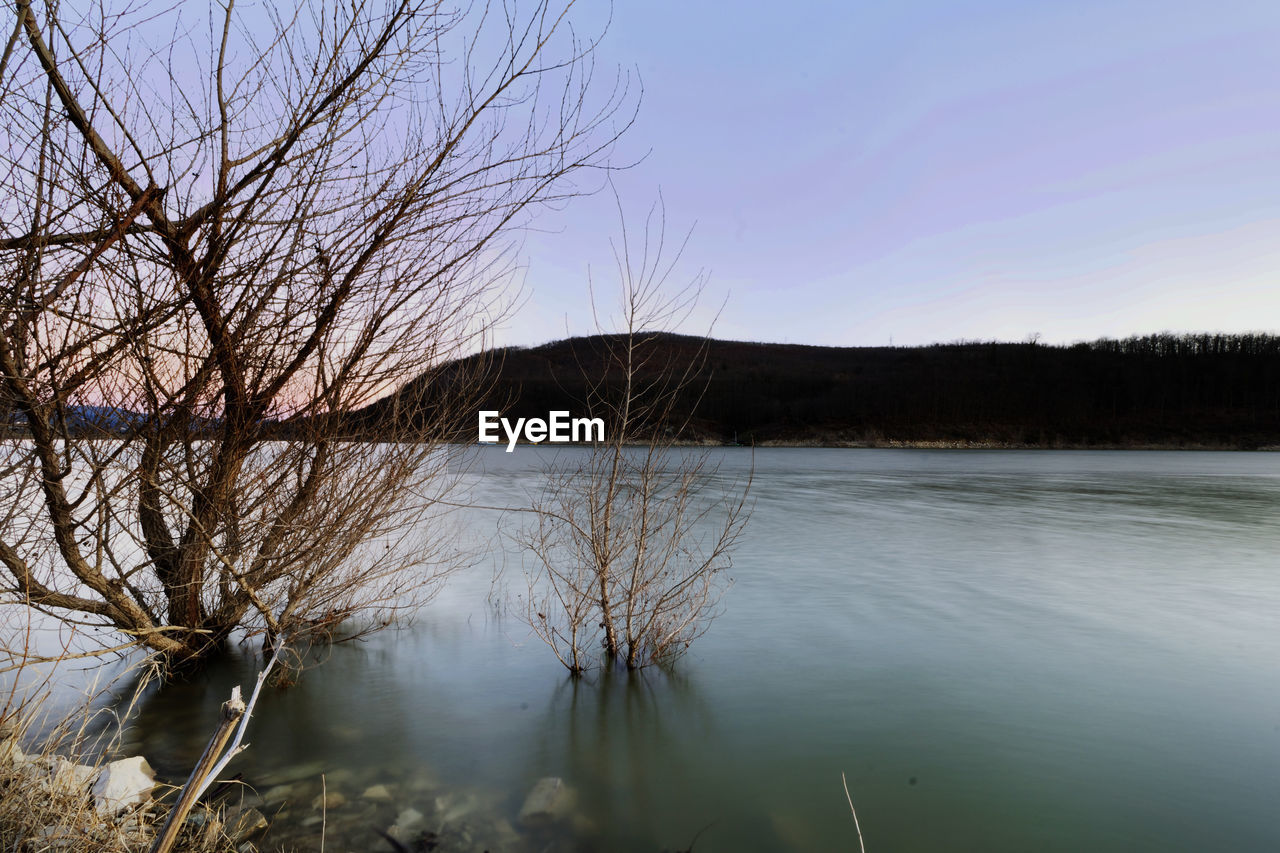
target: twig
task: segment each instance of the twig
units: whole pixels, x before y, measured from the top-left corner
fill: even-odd
[[[856,809],[854,808],[847,784],[847,780],[843,771],[841,775],[847,800],[855,823],[855,827],[857,831],[861,853],[865,853],[865,849],[858,819],[856,813]]]
[[[327,821],[327,787],[324,773],[321,774],[322,790],[321,799],[322,821],[321,826],[320,853],[324,853]]]

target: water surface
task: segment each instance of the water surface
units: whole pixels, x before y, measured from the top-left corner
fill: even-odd
[[[1280,455],[1219,453],[770,449],[755,452],[755,513],[737,552],[723,612],[672,674],[568,680],[550,652],[491,593],[497,568],[510,594],[522,590],[521,557],[499,535],[520,517],[472,509],[459,516],[473,542],[490,544],[486,558],[451,581],[413,626],[339,649],[291,690],[266,694],[254,722],[251,750],[236,761],[249,781],[292,766],[337,778],[405,780],[416,773],[482,798],[491,812],[513,822],[527,790],[540,776],[562,776],[579,794],[568,849],[644,852],[695,846],[696,851],[854,850],[858,845],[839,775],[845,772],[869,851],[1102,851],[1280,850],[1280,582]],[[149,699],[137,748],[176,776],[193,762],[230,683],[251,679],[252,662],[241,660]],[[526,506],[553,451],[524,447],[512,454],[485,448],[470,481],[476,503]],[[739,477],[753,461],[749,450],[720,450],[724,478]]]

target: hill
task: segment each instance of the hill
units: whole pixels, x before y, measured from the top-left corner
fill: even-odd
[[[1280,444],[1280,338],[1270,335],[1158,335],[1057,346],[1032,343],[965,342],[918,347],[828,347],[712,340],[663,334],[646,343],[653,364],[700,365],[698,383],[678,401],[676,416],[682,419],[697,408],[683,437],[692,441],[765,444],[974,445],[1045,447],[1214,447],[1249,449]],[[589,381],[605,375],[606,336],[567,339],[533,348],[510,348],[453,363],[352,415],[352,431],[375,438],[394,410],[403,413],[444,398],[438,391],[465,382],[475,390],[476,375],[488,373],[458,434],[474,438],[476,409],[499,409],[508,417],[543,417],[553,409],[584,415]]]

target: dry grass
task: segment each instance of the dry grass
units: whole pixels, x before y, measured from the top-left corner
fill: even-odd
[[[143,853],[150,850],[155,833],[166,818],[173,791],[167,786],[158,786],[149,804],[109,817],[96,812],[90,790],[98,770],[113,758],[118,721],[111,712],[95,709],[91,696],[70,712],[51,719],[48,692],[24,699],[11,693],[0,712],[0,853],[40,853],[94,851],[106,853]],[[175,849],[197,853],[229,853],[235,849],[218,814],[206,813],[186,828]]]

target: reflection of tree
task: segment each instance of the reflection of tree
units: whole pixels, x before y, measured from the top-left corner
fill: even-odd
[[[420,721],[403,702],[368,702],[373,689],[367,681],[392,666],[386,652],[350,643],[337,649],[316,650],[311,660],[298,662],[305,667],[314,664],[318,655],[327,658],[323,672],[305,676],[286,690],[265,688],[254,716],[249,737],[252,747],[236,758],[227,773],[242,774],[245,781],[256,784],[286,769],[321,763],[334,766],[384,766],[399,753]],[[220,706],[232,685],[251,686],[260,663],[256,655],[244,652],[216,657],[195,677],[166,683],[147,692],[140,703],[132,730],[141,741],[137,746],[162,773],[181,779],[195,762],[217,720]],[[363,727],[373,713],[377,726]]]
[[[545,775],[559,775],[577,791],[581,841],[596,849],[650,851],[686,845],[698,830],[726,812],[722,806],[708,807],[715,795],[709,780],[718,771],[702,759],[717,752],[716,719],[688,678],[653,670],[635,672],[603,672],[591,679],[566,679],[552,692],[537,730],[538,748],[530,753],[526,781]]]

